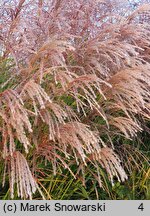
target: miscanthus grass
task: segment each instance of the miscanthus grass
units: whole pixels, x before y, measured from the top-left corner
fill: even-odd
[[[132,164],[137,164],[139,159],[134,148],[124,146],[124,140],[131,141],[143,131],[149,132],[147,125],[150,115],[150,3],[130,5],[128,1],[102,0],[56,0],[52,1],[42,0],[31,1],[21,0],[11,1],[1,1],[0,6],[0,114],[0,129],[1,147],[0,157],[2,168],[2,184],[4,188],[9,179],[10,198],[19,197],[23,199],[33,198],[33,194],[40,193],[42,198],[52,199],[50,194],[38,178],[38,172],[45,177],[47,170],[41,171],[38,166],[44,163],[48,170],[52,170],[51,175],[56,175],[59,170],[68,170],[72,179],[81,180],[82,184],[86,186],[87,179],[91,176],[96,180],[98,186],[93,188],[98,199],[98,187],[108,190],[105,183],[106,177],[112,185],[126,181],[132,170]],[[139,157],[145,159],[139,152]],[[62,194],[61,199],[66,196]],[[127,163],[124,158],[128,158]],[[64,193],[68,190],[64,188]]]

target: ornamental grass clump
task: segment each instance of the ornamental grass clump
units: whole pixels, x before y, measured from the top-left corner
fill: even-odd
[[[74,178],[79,178],[90,164],[95,168],[94,175],[102,188],[103,184],[99,167],[105,170],[112,184],[117,180],[122,182],[127,179],[128,174],[117,153],[118,143],[117,146],[114,137],[120,137],[131,140],[143,130],[145,123],[150,117],[150,5],[146,3],[135,8],[131,8],[127,1],[103,0],[56,0],[52,1],[42,0],[31,1],[22,0],[2,1],[0,5],[0,125],[1,147],[0,160],[4,164],[3,179],[3,187],[8,175],[9,179],[11,196],[13,200],[15,188],[19,197],[32,200],[32,196],[38,189],[42,196],[42,189],[38,184],[38,180],[36,176],[39,160],[49,161],[55,175],[59,166],[68,169]],[[77,173],[72,168],[73,163],[77,165]],[[119,145],[124,144],[120,141]]]

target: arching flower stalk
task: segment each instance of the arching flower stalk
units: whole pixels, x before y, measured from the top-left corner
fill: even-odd
[[[37,189],[41,194],[36,177],[39,160],[49,161],[53,168],[53,173],[57,174],[57,167],[67,168],[75,179],[87,169],[99,183],[103,187],[100,168],[104,168],[113,186],[115,176],[118,181],[125,181],[128,177],[115,150],[123,144],[115,142],[114,135],[120,139],[121,136],[131,140],[144,129],[144,122],[150,119],[150,30],[149,25],[150,9],[149,4],[140,7],[133,12],[128,6],[128,1],[120,1],[110,0],[104,1],[90,0],[86,1],[82,0],[40,1],[13,0],[11,1],[1,1],[0,6],[0,118],[1,153],[0,158],[5,165],[4,176],[9,175],[11,196],[13,199],[16,186],[18,197],[31,199]],[[78,168],[75,174],[71,168],[72,164],[76,164]],[[89,169],[90,165],[94,166],[95,172]]]

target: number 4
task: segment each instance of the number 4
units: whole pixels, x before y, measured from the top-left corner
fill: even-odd
[[[143,203],[141,203],[138,208],[139,210],[143,211],[144,209]]]

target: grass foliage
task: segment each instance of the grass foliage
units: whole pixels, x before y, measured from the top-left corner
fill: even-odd
[[[72,0],[56,0],[52,1],[42,0],[31,1],[21,0],[1,1],[0,7],[0,135],[0,199],[7,199],[135,199],[150,199],[150,170],[149,166],[150,150],[150,132],[149,128],[150,108],[150,8],[149,1],[140,1],[134,5],[130,1],[100,0]]]

